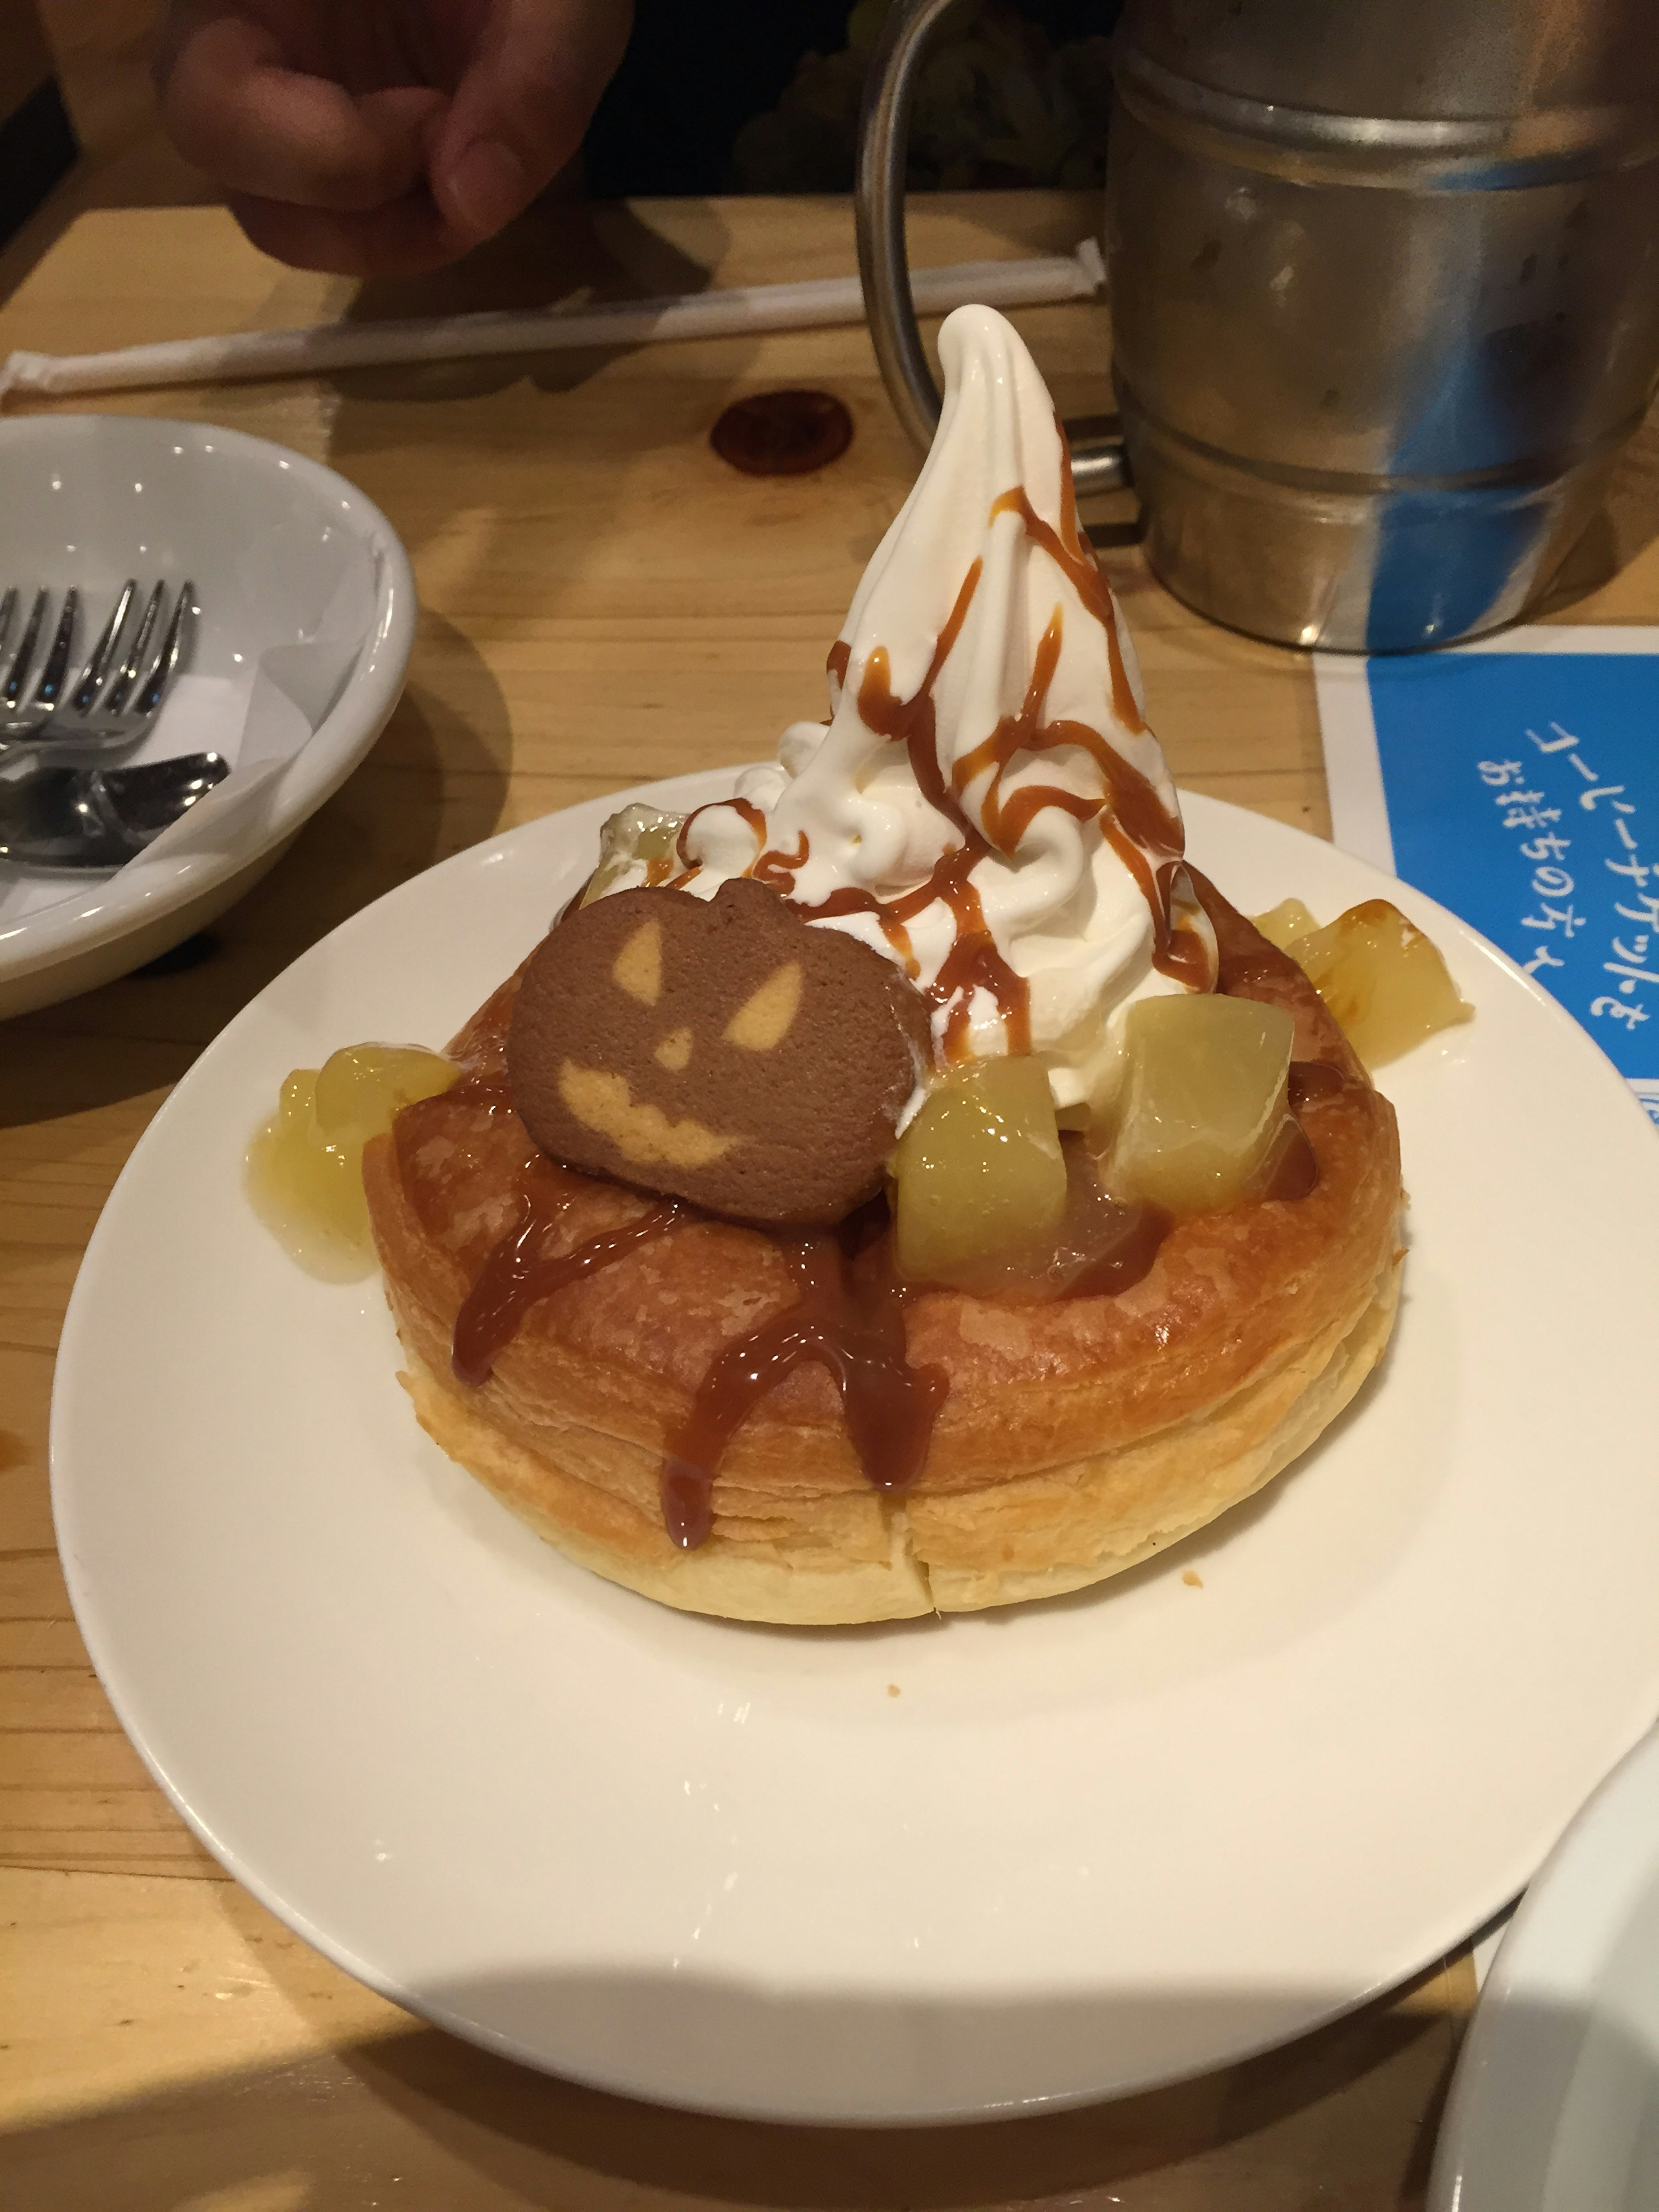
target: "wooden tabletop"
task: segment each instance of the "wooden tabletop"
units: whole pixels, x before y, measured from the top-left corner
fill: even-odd
[[[673,2205],[963,2208],[1044,2202],[1158,2212],[1333,2206],[1364,2212],[1419,2202],[1445,2079],[1474,1989],[1465,1954],[1402,1994],[1279,2053],[1157,2095],[994,2128],[882,2133],[767,2127],[677,2115],[550,2081],[484,2056],[368,1993],[304,1946],[219,1870],[149,1782],[100,1692],[75,1629],[52,1545],[45,1447],[53,1350],[76,1269],[101,1203],[144,1125],[207,1041],[301,951],[383,890],[500,828],[641,780],[764,754],[787,721],[822,711],[823,657],[858,578],[913,473],[861,331],[800,333],[137,396],[99,405],[236,425],[330,462],[383,507],[412,555],[423,609],[405,698],[375,751],[264,881],[180,959],[0,1029],[0,2203],[62,2212],[483,2212],[526,2205],[594,2212]],[[0,348],[65,351],[325,319],[543,301],[585,286],[596,299],[852,271],[853,223],[845,202],[741,200],[544,209],[457,273],[365,290],[260,258],[216,208],[88,214],[0,312]],[[1139,640],[1153,720],[1182,783],[1328,832],[1308,660],[1218,630],[1180,607],[1146,574],[1123,498],[1099,508],[1103,559]],[[1650,423],[1551,605],[1577,622],[1659,617],[1659,436]],[[713,454],[708,431],[742,392],[804,383],[839,393],[857,426],[848,453],[807,478],[745,478]],[[1090,198],[1024,193],[938,197],[912,212],[912,255],[919,264],[1069,249],[1096,222]],[[1015,315],[1067,414],[1107,409],[1105,308],[1075,303]]]

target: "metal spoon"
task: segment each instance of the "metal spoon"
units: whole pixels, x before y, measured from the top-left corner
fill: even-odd
[[[198,753],[157,762],[104,770],[21,763],[0,768],[0,859],[36,868],[71,871],[113,869],[132,859],[230,772],[228,762],[216,753]]]

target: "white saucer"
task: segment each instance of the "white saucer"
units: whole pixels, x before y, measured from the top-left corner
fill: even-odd
[[[449,860],[355,917],[276,981],[198,1061],[134,1152],[90,1245],[64,1333],[52,1423],[57,1525],[77,1613],[104,1684],[150,1767],[216,1856],[305,1937],[380,1990],[482,2044],[596,2084],[669,2102],[774,2118],[897,2123],[1076,2103],[1219,2065],[1352,2007],[1443,1954],[1524,1885],[1572,1812],[1659,1710],[1659,1492],[1648,1466],[1659,1419],[1652,1224],[1659,1216],[1659,1145],[1610,1064],[1547,997],[1447,913],[1328,846],[1252,814],[1188,799],[1194,856],[1247,911],[1299,894],[1322,915],[1387,891],[1441,943],[1478,1018],[1389,1068],[1413,1203],[1407,1296],[1395,1350],[1348,1416],[1262,1498],[1121,1582],[1050,1605],[879,1630],[770,1632],[673,1614],[585,1574],[543,1546],[418,1432],[394,1377],[398,1355],[378,1285],[325,1287],[292,1268],[239,1194],[240,1152],[288,1069],[363,1036],[442,1042],[521,957],[590,865],[605,800],[538,822]],[[655,787],[682,806],[730,790],[729,772]]]
[[[86,651],[127,578],[194,584],[200,611],[185,664],[136,761],[215,750],[233,762],[233,775],[139,858],[113,873],[65,875],[0,866],[0,1018],[54,1002],[129,971],[204,925],[244,892],[368,752],[397,704],[412,641],[416,601],[404,548],[379,509],[336,472],[268,441],[213,425],[98,415],[21,417],[0,422],[0,586],[80,588]]]

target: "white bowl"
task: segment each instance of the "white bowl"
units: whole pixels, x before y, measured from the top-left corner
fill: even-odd
[[[416,602],[409,559],[383,514],[333,471],[263,440],[209,424],[90,415],[27,417],[0,423],[0,586],[81,587],[88,643],[125,579],[194,582],[199,613],[189,655],[161,716],[134,759],[215,749],[234,761],[234,774],[137,860],[112,873],[67,875],[0,866],[0,1018],[22,1012],[91,988],[154,957],[224,910],[263,872],[370,749],[398,700],[413,636]]]
[[[1659,2203],[1659,1732],[1647,1736],[1589,1801],[1528,1890],[1499,1949],[1459,2063],[1431,2182],[1430,2212],[1650,2212]]]

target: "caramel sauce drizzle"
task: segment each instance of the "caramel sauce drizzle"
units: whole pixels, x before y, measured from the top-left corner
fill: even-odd
[[[1214,981],[1206,945],[1197,933],[1172,924],[1172,882],[1184,854],[1184,830],[1178,815],[1165,806],[1151,781],[1087,725],[1064,721],[1041,726],[1036,720],[1059,656],[1060,611],[1058,607],[1036,659],[1031,685],[1019,715],[1005,719],[990,738],[957,764],[958,788],[994,763],[994,793],[1013,753],[1075,744],[1094,762],[1106,787],[1107,800],[1098,811],[1103,833],[1136,882],[1148,904],[1154,927],[1153,967],[1195,989],[1208,989]],[[994,500],[990,514],[1017,514],[1028,537],[1052,558],[1072,583],[1085,607],[1099,621],[1107,639],[1115,713],[1132,734],[1146,729],[1127,678],[1109,586],[1077,521],[1075,493],[1067,454],[1062,471],[1062,530],[1058,532],[1036,514],[1023,486],[1014,487]],[[1062,792],[1032,789],[1024,818],[1014,817],[1021,831],[1045,802],[1079,811]]]
[[[1006,1030],[1011,1052],[1030,1051],[1030,986],[1000,954],[969,872],[993,848],[963,810],[939,763],[933,688],[962,629],[983,570],[977,558],[967,572],[919,688],[908,699],[899,699],[891,689],[890,658],[884,647],[873,648],[865,665],[857,702],[861,720],[875,735],[905,746],[912,773],[927,801],[957,830],[963,842],[941,859],[924,883],[896,899],[884,901],[857,887],[844,887],[817,903],[796,902],[807,921],[858,913],[872,914],[912,981],[920,972],[906,925],[938,901],[949,905],[954,922],[954,942],[927,994],[936,1004],[948,1007],[945,1046],[947,1058],[967,1058],[973,994],[981,987],[993,997]],[[850,660],[850,648],[838,640],[830,663],[843,680]]]
[[[946,1057],[957,1062],[969,1059],[972,991],[982,987],[994,998],[1006,1031],[1010,1053],[1024,1054],[1032,1048],[1028,985],[999,953],[977,890],[969,879],[970,871],[989,848],[976,834],[974,839],[945,855],[921,884],[895,900],[884,902],[858,887],[846,886],[813,905],[792,901],[808,922],[856,913],[873,914],[912,981],[919,981],[920,970],[905,925],[937,901],[949,905],[956,925],[953,942],[932,985],[919,986],[934,1003],[948,1007],[945,1042]]]
[[[489,1379],[497,1358],[518,1331],[530,1309],[571,1282],[587,1277],[663,1235],[684,1212],[683,1206],[667,1200],[616,1230],[591,1239],[564,1255],[547,1251],[568,1204],[564,1194],[544,1195],[526,1189],[518,1221],[491,1250],[458,1313],[452,1344],[452,1370],[461,1383],[477,1388]]]
[[[1317,1156],[1293,1110],[1284,1128],[1265,1183],[1259,1195],[1271,1200],[1294,1200],[1308,1196],[1316,1187],[1321,1177]]]
[[[771,849],[761,853],[749,872],[751,876],[769,887],[785,893],[793,884],[796,873],[806,864],[810,850],[808,834],[804,830],[799,832],[795,850],[788,854]]]
[[[1081,822],[1094,820],[1146,898],[1154,927],[1153,966],[1194,989],[1208,989],[1214,981],[1207,945],[1197,932],[1173,923],[1173,884],[1185,851],[1183,826],[1148,779],[1091,726],[1066,720],[1045,722],[1042,714],[1060,655],[1064,609],[1057,606],[1038,647],[1023,706],[944,774],[938,756],[934,686],[964,623],[983,568],[976,558],[964,578],[921,684],[908,700],[894,696],[888,651],[877,646],[866,659],[859,693],[859,715],[874,735],[904,745],[918,788],[963,839],[917,890],[890,902],[852,887],[799,908],[806,920],[829,920],[856,912],[872,914],[913,981],[920,974],[905,925],[938,899],[951,906],[957,939],[927,995],[948,1008],[945,1047],[947,1059],[966,1058],[973,992],[982,987],[995,1000],[1014,1054],[1030,1050],[1030,988],[998,951],[969,873],[992,850],[1011,859],[1037,815],[1052,806]],[[1146,728],[1128,681],[1109,586],[1078,521],[1075,491],[1062,430],[1061,526],[1058,531],[1036,514],[1022,485],[994,499],[988,518],[1015,513],[1028,537],[1053,559],[1106,633],[1114,711],[1130,732]],[[1094,763],[1105,789],[1099,800],[1046,783],[1027,786],[1004,798],[1003,781],[1017,756],[1078,747]],[[750,871],[787,897],[803,859],[766,850]],[[981,807],[984,831],[966,813],[961,796],[988,768],[991,778]],[[836,685],[844,684],[852,662],[848,641],[836,640],[826,665]]]
[[[1064,1144],[1068,1175],[1067,1206],[1059,1245],[1063,1264],[1075,1263],[1076,1270],[1064,1279],[1058,1294],[1066,1297],[1115,1295],[1141,1282],[1149,1273],[1175,1223],[1168,1212],[1146,1200],[1126,1203],[1111,1200],[1100,1188],[1097,1173],[1079,1143]]]
[[[692,811],[683,822],[675,840],[675,850],[683,870],[666,887],[678,889],[701,872],[702,864],[693,860],[686,842],[692,826],[706,811],[726,810],[738,813],[755,837],[757,848],[764,847],[767,824],[763,811],[747,799],[734,795],[729,799],[706,803]]]
[[[1074,486],[1062,431],[1062,532],[1058,532],[1036,514],[1023,485],[1016,485],[993,501],[990,520],[1006,511],[1019,514],[1028,537],[1050,556],[1072,583],[1084,605],[1098,619],[1106,635],[1115,714],[1132,733],[1139,734],[1147,728],[1135,700],[1123,659],[1109,588],[1089,544],[1078,524]]]
[[[1293,1112],[1336,1096],[1352,1086],[1341,1067],[1331,1062],[1322,1060],[1292,1060],[1289,1072],[1289,1103]],[[1232,963],[1242,976],[1244,972],[1244,963]]]
[[[791,1307],[724,1347],[708,1370],[663,1460],[659,1485],[665,1528],[673,1542],[687,1551],[702,1544],[712,1530],[714,1480],[726,1448],[756,1403],[804,1362],[816,1361],[828,1369],[838,1389],[848,1432],[867,1480],[883,1492],[903,1489],[920,1474],[949,1385],[944,1370],[911,1367],[907,1358],[902,1290],[892,1271],[890,1236],[879,1232],[860,1248],[872,1224],[868,1208],[836,1234],[811,1236],[782,1245],[799,1292]]]

